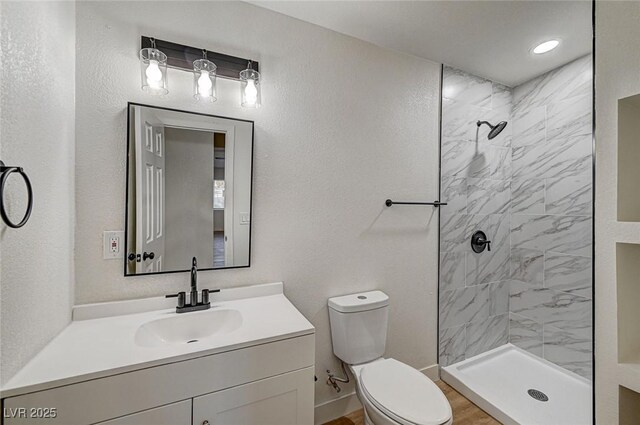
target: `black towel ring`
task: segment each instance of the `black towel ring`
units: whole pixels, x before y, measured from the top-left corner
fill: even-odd
[[[22,227],[26,224],[30,217],[33,205],[33,193],[31,184],[29,179],[22,167],[11,166],[7,166],[0,160],[0,215],[7,226],[14,228],[18,228]],[[5,183],[9,175],[15,172],[19,173],[22,177],[24,179],[28,194],[28,202],[27,209],[23,218],[19,223],[15,224],[9,218],[5,210],[4,203],[4,189]]]

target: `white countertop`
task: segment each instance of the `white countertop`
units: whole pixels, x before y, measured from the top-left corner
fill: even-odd
[[[81,309],[83,318],[91,317],[92,310],[98,318],[73,321],[0,390],[0,397],[4,398],[126,372],[251,346],[314,333],[314,327],[291,303],[282,292],[282,283],[234,289],[223,290],[218,297],[212,296],[212,309],[229,308],[237,310],[242,316],[242,326],[233,332],[222,334],[195,344],[166,345],[155,347],[141,347],[135,343],[135,334],[141,324],[175,314],[175,308],[104,317],[106,311],[118,312],[135,310],[137,304],[143,312],[150,305],[167,305],[161,298],[100,304],[93,306],[85,306]],[[234,292],[244,297],[234,300]],[[181,314],[197,315],[206,311]],[[79,316],[74,310],[74,317]]]

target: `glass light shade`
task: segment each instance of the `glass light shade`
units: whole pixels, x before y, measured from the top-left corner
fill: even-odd
[[[153,95],[166,95],[168,92],[167,77],[167,56],[159,50],[154,48],[145,48],[140,51],[141,77],[141,86],[143,91]]]
[[[241,84],[241,107],[256,108],[261,106],[261,88],[260,73],[250,68],[244,70],[239,73]]]
[[[198,59],[193,62],[194,84],[194,98],[198,100],[213,102],[217,101],[216,88],[216,65],[212,62],[206,59]]]

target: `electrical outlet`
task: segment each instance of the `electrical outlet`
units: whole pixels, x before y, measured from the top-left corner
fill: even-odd
[[[103,231],[103,259],[116,259],[124,257],[124,231]]]

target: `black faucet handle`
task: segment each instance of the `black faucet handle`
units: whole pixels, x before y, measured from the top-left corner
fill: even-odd
[[[203,289],[202,292],[202,303],[205,304],[209,303],[209,294],[212,293],[220,292],[220,290],[218,289],[211,290],[209,289]]]
[[[179,292],[175,294],[173,294],[165,295],[165,298],[172,298],[176,297],[178,298],[177,305],[180,309],[181,308],[185,306],[186,298],[186,293],[184,292]]]

